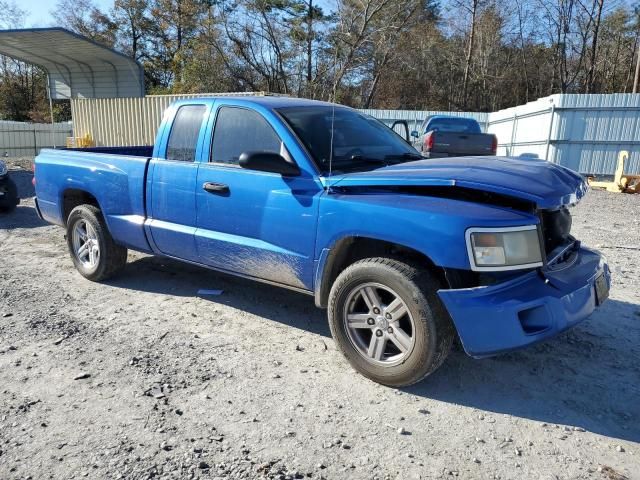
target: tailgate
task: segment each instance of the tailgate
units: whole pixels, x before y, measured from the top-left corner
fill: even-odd
[[[439,153],[445,153],[451,156],[488,155],[494,155],[493,146],[494,136],[490,134],[450,133],[452,132],[434,132],[434,145],[430,152]]]

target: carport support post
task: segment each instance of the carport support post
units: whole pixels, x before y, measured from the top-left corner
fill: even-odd
[[[513,115],[512,124],[512,130],[511,134],[510,145],[508,153],[508,156],[513,156],[513,151],[515,140],[517,128],[517,124],[518,120],[517,110],[515,110]]]
[[[553,131],[553,126],[555,110],[555,103],[552,103],[552,105],[550,111],[550,122],[545,151],[545,160],[549,162],[549,154],[550,148],[551,138]],[[554,158],[554,163],[556,163]]]
[[[51,88],[49,75],[47,75],[47,91],[49,99],[50,116],[51,122],[51,140],[53,148],[56,148],[55,133],[55,124],[54,119],[53,106],[51,92]]]

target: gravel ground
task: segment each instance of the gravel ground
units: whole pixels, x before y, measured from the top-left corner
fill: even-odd
[[[102,285],[86,281],[72,268],[61,229],[39,221],[33,208],[31,177],[27,161],[13,163],[23,202],[14,213],[0,219],[0,478],[328,478],[370,478],[640,479],[640,197],[594,191],[574,210],[574,233],[588,245],[602,249],[615,272],[611,298],[589,320],[557,338],[519,352],[475,361],[456,349],[439,371],[418,385],[400,390],[382,387],[355,373],[336,350],[323,311],[316,310],[312,298],[162,259],[131,253],[124,274]],[[222,289],[223,295],[199,298],[196,293],[199,288]]]

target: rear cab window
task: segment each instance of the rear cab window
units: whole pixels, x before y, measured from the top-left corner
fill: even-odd
[[[217,114],[212,141],[211,162],[230,165],[238,165],[240,155],[245,152],[281,152],[281,140],[269,122],[257,112],[243,107],[221,106]]]
[[[433,120],[428,123],[428,131],[438,131],[446,133],[457,133],[480,134],[481,130],[479,125],[474,119],[460,118],[439,118]]]
[[[166,158],[168,160],[190,162],[195,161],[198,138],[201,130],[207,109],[206,105],[184,105],[179,108],[174,118],[171,129],[167,145]]]

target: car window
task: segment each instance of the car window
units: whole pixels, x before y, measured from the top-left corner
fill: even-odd
[[[277,110],[279,112],[308,150],[322,173],[352,171],[358,169],[370,169],[401,162],[405,162],[418,159],[422,156],[400,136],[379,120],[348,108],[317,105],[318,106],[284,107]]]
[[[193,162],[195,159],[198,136],[206,113],[206,105],[186,105],[179,108],[174,119],[167,146],[166,159],[171,160]]]
[[[467,133],[472,134],[481,133],[479,125],[475,120],[463,118],[440,118],[430,121],[426,129],[428,131],[437,131],[453,133]]]
[[[257,112],[243,108],[231,107],[221,107],[217,115],[213,137],[212,162],[218,163],[237,164],[242,153],[250,151],[255,152],[261,151],[279,153],[281,149],[281,140],[267,121]]]

